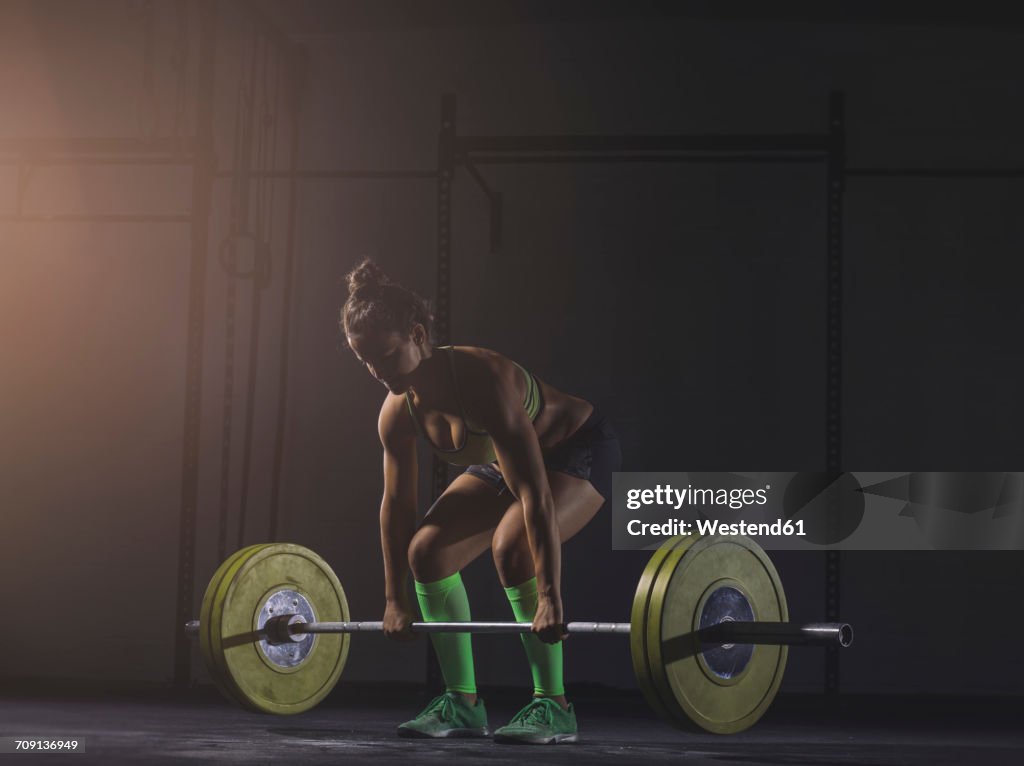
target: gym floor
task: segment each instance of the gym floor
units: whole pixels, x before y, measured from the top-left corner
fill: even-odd
[[[412,716],[427,697],[417,688],[348,688],[339,691],[312,711],[293,717],[267,717],[242,711],[205,686],[181,692],[139,688],[17,689],[0,699],[0,735],[73,736],[85,741],[86,751],[71,763],[280,763],[327,764],[372,761],[377,765],[442,762],[456,757],[463,763],[512,764],[528,759],[545,763],[642,763],[745,764],[1004,764],[1024,762],[1023,702],[1018,699],[976,698],[844,697],[831,703],[818,696],[779,696],[764,718],[748,731],[729,737],[675,730],[653,717],[640,695],[597,688],[573,694],[580,721],[581,743],[546,747],[498,745],[489,740],[408,740],[395,737],[395,725]],[[500,725],[522,705],[522,690],[500,690],[484,695],[492,726]]]

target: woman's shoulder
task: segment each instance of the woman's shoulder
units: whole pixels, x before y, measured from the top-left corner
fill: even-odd
[[[496,351],[486,348],[470,346],[453,346],[454,353],[453,360],[458,385],[467,413],[476,413],[481,406],[491,399],[496,392],[500,392],[507,397],[507,402],[521,401],[526,386],[521,369],[513,360]]]
[[[518,364],[514,360],[498,351],[485,347],[460,345],[445,347],[452,349],[455,353],[459,361],[470,360],[470,363],[475,362],[479,365],[494,366],[501,367],[505,365],[514,367]]]
[[[378,419],[378,431],[382,440],[410,437],[415,438],[416,434],[413,422],[406,411],[407,407],[405,394],[395,394],[389,392],[382,403]]]
[[[454,362],[458,372],[475,377],[485,378],[512,375],[517,366],[512,360],[500,353],[488,348],[473,346],[450,346],[454,354]]]

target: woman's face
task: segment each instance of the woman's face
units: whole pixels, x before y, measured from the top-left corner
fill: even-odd
[[[418,324],[409,337],[393,331],[347,336],[348,343],[359,361],[367,367],[368,371],[392,393],[403,394],[410,386],[409,376],[418,368],[421,357],[419,345],[416,339],[421,335]]]

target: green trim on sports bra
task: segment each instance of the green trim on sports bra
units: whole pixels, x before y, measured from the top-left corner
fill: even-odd
[[[405,397],[408,410],[413,420],[417,433],[423,438],[438,457],[452,464],[464,466],[494,462],[496,457],[492,440],[486,431],[473,428],[471,424],[466,418],[461,403],[454,361],[454,348],[450,346],[441,346],[447,353],[459,414],[464,426],[464,438],[461,446],[451,449],[439,448],[431,441],[419,419],[412,401],[411,392],[407,391]],[[517,363],[513,362],[526,375],[527,387],[523,403],[530,420],[534,421],[539,414],[543,405],[541,391],[536,378]]]

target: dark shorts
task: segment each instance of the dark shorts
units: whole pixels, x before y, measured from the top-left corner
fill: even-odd
[[[590,481],[606,501],[610,500],[612,472],[620,470],[621,462],[621,452],[618,437],[606,418],[595,408],[588,420],[565,441],[545,451],[543,455],[546,468]],[[493,487],[499,495],[511,493],[496,463],[470,465],[465,472],[478,477]]]

